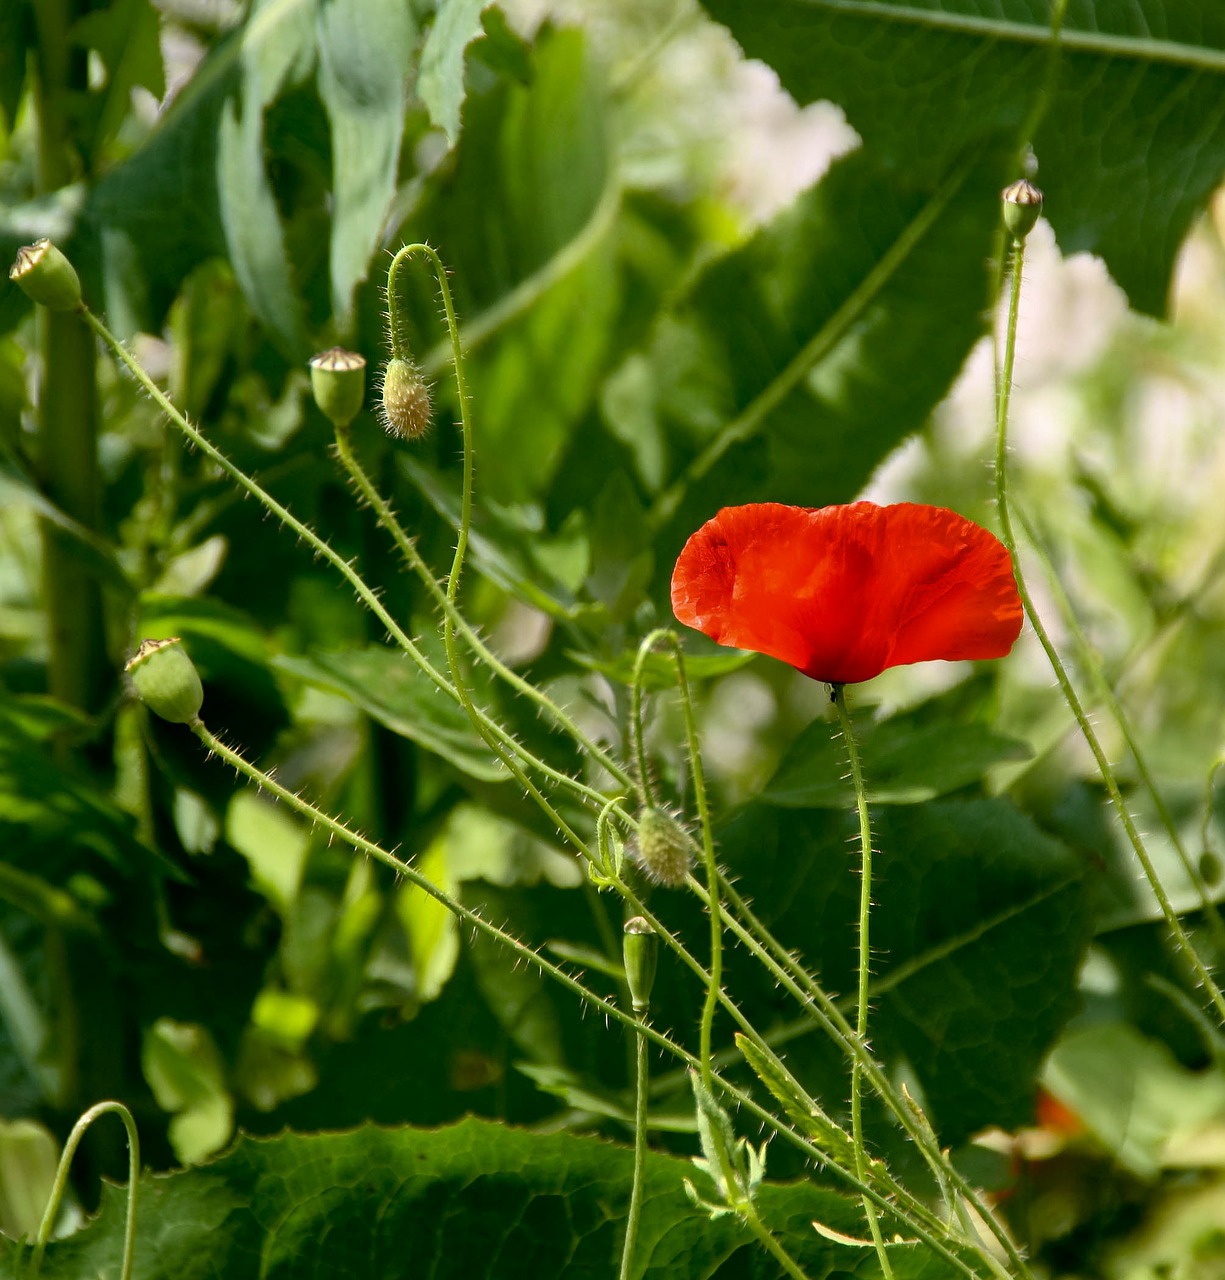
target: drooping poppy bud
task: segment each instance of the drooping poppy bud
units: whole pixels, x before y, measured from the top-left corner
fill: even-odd
[[[650,879],[665,886],[674,887],[683,884],[695,860],[696,847],[692,838],[678,819],[664,810],[648,805],[638,816],[639,827],[634,847],[636,860]]]
[[[647,920],[640,916],[634,916],[623,925],[623,956],[625,972],[634,1012],[640,1016],[649,1009],[650,995],[657,967],[658,951],[658,940],[655,930]]]
[[[125,669],[140,700],[158,716],[172,723],[192,724],[198,719],[203,699],[203,691],[198,673],[179,638],[144,640]]]
[[[723,509],[688,540],[674,569],[670,594],[676,618],[724,645],[763,653],[787,662],[811,678],[837,685],[867,681],[890,667],[932,660],[990,659],[1007,655],[1021,630],[1023,612],[1008,551],[990,532],[948,509],[909,503],[887,506],[860,502],[814,510],[767,502]]]
[[[1022,179],[1005,188],[1001,194],[1003,218],[1006,226],[1013,238],[1018,241],[1024,240],[1036,224],[1041,214],[1044,200],[1043,192],[1027,180]]]
[[[364,398],[366,361],[362,356],[339,347],[334,347],[312,357],[310,362],[312,392],[317,406],[334,426],[340,428],[347,427],[360,410]]]
[[[81,286],[76,271],[62,252],[46,237],[19,249],[15,260],[9,271],[9,277],[36,303],[53,310],[77,310],[82,304]]]
[[[387,433],[409,441],[419,439],[429,428],[431,416],[430,390],[412,360],[401,357],[393,357],[386,366],[383,375],[381,406],[381,417]]]

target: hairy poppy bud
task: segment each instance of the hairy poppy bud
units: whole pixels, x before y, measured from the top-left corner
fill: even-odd
[[[635,849],[637,860],[649,878],[662,885],[676,887],[683,883],[693,864],[696,850],[693,839],[678,820],[666,811],[648,806],[641,812]]]
[[[19,249],[8,276],[35,302],[52,310],[76,310],[82,305],[80,281],[74,268],[62,252],[47,237]]]
[[[335,427],[347,427],[360,409],[364,398],[366,361],[362,356],[339,347],[334,347],[312,357],[310,362],[312,392],[317,406]]]
[[[172,723],[190,724],[198,720],[203,698],[203,691],[198,673],[179,638],[157,640],[147,639],[142,642],[136,654],[127,664],[125,669],[141,701],[158,716]]]
[[[429,389],[412,361],[401,357],[394,357],[387,365],[383,374],[381,413],[383,423],[389,434],[411,441],[420,438],[428,430],[431,414]]]
[[[623,925],[623,956],[625,972],[633,1009],[636,1014],[641,1015],[649,1009],[650,995],[657,967],[658,941],[655,931],[649,922],[641,916],[634,916]]]
[[[1005,188],[1001,194],[1003,216],[1006,227],[1014,239],[1020,241],[1024,240],[1036,224],[1042,211],[1044,197],[1042,191],[1027,180],[1022,179]]]

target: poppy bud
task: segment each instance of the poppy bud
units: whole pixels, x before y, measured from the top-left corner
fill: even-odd
[[[1007,229],[1015,240],[1023,241],[1036,224],[1042,210],[1044,198],[1042,191],[1027,180],[1022,179],[1005,188],[1001,194],[1003,217]]]
[[[335,427],[342,428],[349,425],[360,409],[364,398],[366,360],[361,356],[338,346],[313,356],[310,362],[312,392],[317,406]]]
[[[381,415],[384,426],[389,434],[410,441],[418,439],[428,430],[431,416],[429,389],[412,361],[401,357],[394,357],[387,365],[383,374]]]
[[[662,885],[673,887],[683,884],[694,862],[695,848],[693,839],[677,819],[665,811],[648,806],[641,812],[635,849],[637,860],[649,878]]]
[[[1199,860],[1199,870],[1201,878],[1207,886],[1214,887],[1219,883],[1222,877],[1222,867],[1221,860],[1213,851],[1205,849],[1201,854]]]
[[[74,268],[62,252],[46,237],[18,250],[16,258],[8,275],[34,302],[53,310],[77,310],[82,304],[80,281]]]
[[[199,676],[179,638],[157,640],[148,638],[142,642],[134,657],[128,662],[125,669],[140,700],[158,716],[172,723],[190,724],[198,720],[203,698],[203,692]]]
[[[625,972],[634,1012],[641,1016],[649,1007],[650,995],[657,967],[658,939],[654,929],[646,919],[640,916],[634,916],[623,925],[623,956]]]

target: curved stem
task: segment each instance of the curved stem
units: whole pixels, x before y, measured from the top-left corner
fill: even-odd
[[[833,685],[830,696],[836,708],[848,756],[858,815],[861,853],[861,885],[859,909],[856,1024],[856,1036],[866,1048],[868,1041],[868,1003],[870,975],[870,921],[872,874],[872,841],[869,812],[860,759],[846,702],[844,685]],[[850,1096],[853,1144],[857,1171],[862,1179],[866,1176],[867,1158],[863,1137],[861,1083],[862,1068],[859,1058],[854,1057],[851,1066]],[[892,1271],[874,1206],[865,1198],[863,1202],[865,1216],[885,1280],[892,1280]]]
[[[82,1114],[73,1127],[65,1144],[56,1172],[51,1193],[36,1236],[28,1273],[30,1280],[37,1280],[45,1250],[58,1215],[72,1161],[86,1130],[100,1116],[110,1113],[119,1114],[127,1133],[129,1156],[129,1183],[123,1248],[119,1280],[130,1280],[135,1249],[135,1228],[140,1168],[140,1153],[139,1134],[131,1113],[123,1103],[116,1101],[105,1101],[95,1105]]]
[[[1018,555],[1008,499],[1007,476],[1007,428],[1016,343],[1025,242],[1014,240],[1011,286],[1002,370],[997,387],[997,417],[995,471],[996,498],[1002,539],[1012,558],[1017,586],[1025,612],[1050,663],[1062,693],[1096,762],[1097,768],[1132,849],[1157,900],[1177,953],[1186,966],[1192,983],[1201,985],[1225,1026],[1225,998],[1184,929],[1123,798],[1114,771],[1087,716],[1056,647],[1051,640],[1030,595]]]

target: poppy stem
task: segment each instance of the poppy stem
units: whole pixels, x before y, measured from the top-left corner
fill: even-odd
[[[831,700],[835,706],[849,760],[858,816],[861,853],[861,884],[858,932],[858,967],[855,1035],[866,1048],[867,1043],[870,966],[870,924],[872,868],[872,839],[868,804],[861,763],[845,694],[845,685],[835,683],[831,688]],[[862,1068],[859,1058],[854,1057],[851,1066],[851,1109],[852,1133],[857,1173],[861,1180],[866,1179],[868,1160],[863,1137],[861,1084]],[[885,1280],[892,1280],[893,1275],[875,1207],[865,1196],[862,1201],[865,1216]]]
[[[1049,661],[1063,695],[1092,754],[1112,804],[1166,922],[1174,952],[1183,962],[1192,985],[1202,986],[1220,1021],[1225,1026],[1225,998],[1184,928],[1124,800],[1114,770],[1090,722],[1064,664],[1035,607],[1022,571],[1008,500],[1007,473],[1007,427],[1015,357],[1024,256],[1024,240],[1011,239],[1011,283],[1002,365],[996,388],[997,431],[996,436],[995,485],[1001,538],[1011,555],[1017,588],[1026,614]]]

